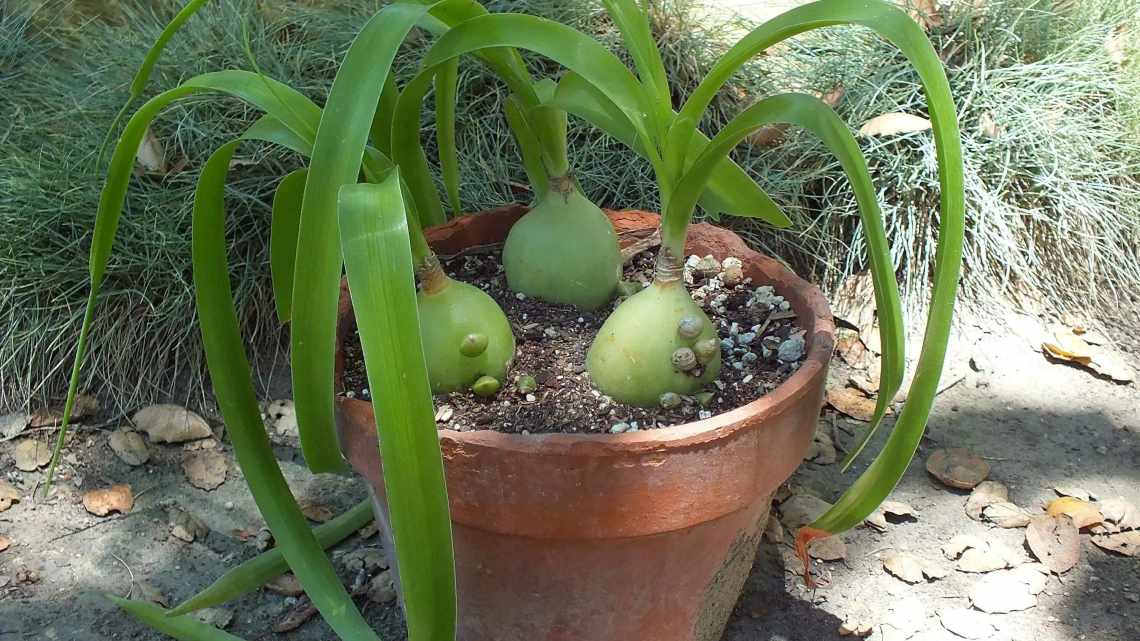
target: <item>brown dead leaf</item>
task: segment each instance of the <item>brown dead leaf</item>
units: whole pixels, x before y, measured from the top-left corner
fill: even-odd
[[[975,487],[988,477],[990,470],[989,466],[984,460],[965,448],[938,449],[926,460],[926,468],[930,474],[947,486],[960,489],[971,489]]]
[[[978,123],[978,127],[981,133],[985,136],[992,139],[998,138],[1004,133],[1003,128],[998,125],[992,112],[986,111],[979,116]]]
[[[965,510],[968,517],[976,521],[983,521],[983,512],[985,507],[1000,502],[1009,501],[1008,488],[1001,482],[986,480],[974,487],[966,503]]]
[[[323,523],[333,518],[334,514],[332,510],[326,505],[313,501],[302,501],[300,507],[304,516],[310,520],[319,523]]]
[[[929,30],[943,25],[943,19],[939,12],[938,0],[909,0],[907,7],[907,12],[924,30],[929,31]]]
[[[983,540],[973,535],[956,535],[942,547],[943,554],[950,560],[957,560],[956,569],[963,572],[974,573],[982,573],[997,570],[1016,565],[1022,561],[1014,551],[999,543]]]
[[[1033,518],[1026,530],[1026,541],[1034,556],[1053,572],[1060,574],[1066,572],[1076,565],[1080,557],[1080,539],[1079,532],[1072,519],[1066,514],[1058,514],[1057,516],[1043,515]]]
[[[985,548],[987,544],[981,539],[972,535],[956,535],[949,541],[940,548],[946,558],[953,560],[957,559],[962,555],[965,550],[972,548]]]
[[[16,444],[12,452],[17,469],[27,472],[31,472],[50,463],[52,447],[50,444],[33,439],[24,439]]]
[[[119,459],[131,466],[141,466],[149,460],[149,451],[145,441],[139,433],[125,428],[119,428],[112,433],[109,438],[109,446]]]
[[[970,589],[969,596],[972,605],[979,610],[988,613],[1005,613],[1029,609],[1037,604],[1036,595],[1043,591],[1047,580],[1045,568],[1039,564],[1025,564],[1012,569],[999,571],[985,575]]]
[[[62,423],[64,406],[60,405],[48,407],[42,407],[33,412],[29,418],[29,426],[35,428],[58,426]],[[75,399],[72,410],[71,421],[76,422],[89,417],[97,413],[101,407],[99,401],[92,394],[78,394]]]
[[[209,491],[216,489],[226,480],[227,468],[225,457],[222,453],[216,450],[201,450],[186,453],[183,459],[182,468],[190,484],[197,488]]]
[[[169,609],[170,605],[168,597],[156,586],[149,582],[145,581],[137,581],[137,586],[140,596],[146,601],[160,605]]]
[[[1042,349],[1051,356],[1061,360],[1076,362],[1082,364],[1087,364],[1092,361],[1093,353],[1093,348],[1068,327],[1059,326],[1052,329],[1052,338],[1043,342]]]
[[[1105,550],[1131,557],[1140,557],[1140,530],[1131,530],[1112,534],[1096,535],[1091,537],[1092,543]]]
[[[201,416],[182,407],[166,404],[145,407],[136,412],[132,418],[133,422],[139,430],[146,433],[152,442],[161,443],[178,443],[214,436],[208,425]]]
[[[789,127],[786,123],[777,123],[763,126],[758,129],[747,137],[746,140],[751,146],[768,147],[772,147],[781,143]]]
[[[273,631],[279,633],[289,632],[298,628],[316,615],[317,610],[307,597],[301,597],[296,605],[286,613],[284,617],[272,626]]]
[[[1099,375],[1110,379],[1118,383],[1130,383],[1135,381],[1135,373],[1119,355],[1102,347],[1094,347],[1092,360],[1087,364],[1088,368]]]
[[[1103,522],[1104,517],[1094,504],[1069,496],[1064,496],[1050,502],[1046,507],[1046,512],[1051,516],[1068,515],[1079,530]]]
[[[831,302],[833,317],[842,321],[862,334],[875,323],[876,311],[873,280],[870,271],[863,271],[847,277],[838,289]]]
[[[831,508],[831,504],[810,494],[797,494],[790,497],[779,505],[781,521],[788,530],[793,531],[812,522]]]
[[[847,549],[845,543],[840,536],[832,536],[813,540],[808,545],[808,553],[812,558],[823,561],[836,561],[845,559],[847,555]]]
[[[305,593],[299,581],[292,573],[286,573],[278,576],[266,583],[265,588],[271,592],[285,596],[296,597]]]
[[[1017,528],[1026,527],[1029,523],[1031,519],[1030,515],[1023,509],[1013,503],[1006,501],[999,501],[986,506],[983,510],[983,516],[985,520],[993,523],[1002,528]]]
[[[906,552],[900,552],[891,550],[882,559],[884,570],[907,583],[916,584],[924,581],[923,564],[918,558]]]
[[[837,630],[838,635],[842,637],[851,636],[860,638],[870,636],[873,630],[873,624],[867,620],[852,618],[846,618],[840,625]]]
[[[854,373],[849,376],[848,381],[849,385],[858,390],[868,397],[873,397],[878,393],[880,382],[877,377],[873,377],[862,373]]]
[[[23,432],[30,424],[30,415],[23,413],[13,413],[0,416],[0,442],[11,440]]]
[[[1140,511],[1132,504],[1121,497],[1113,499],[1108,499],[1100,502],[1100,510],[1104,516],[1105,522],[1112,525],[1116,531],[1140,529]]]
[[[152,130],[148,127],[143,138],[140,142],[136,155],[137,166],[136,174],[150,174],[165,175],[170,170],[165,158],[165,152],[162,144]]]
[[[1053,488],[1057,495],[1063,497],[1072,497],[1084,501],[1089,501],[1094,498],[1088,490],[1075,486],[1058,485]]]
[[[925,131],[931,129],[931,122],[925,118],[910,114],[896,112],[883,114],[868,121],[860,128],[859,134],[865,136],[887,136],[912,133]]]
[[[836,410],[856,420],[868,422],[873,418],[876,402],[868,398],[855,389],[848,387],[835,387],[827,390],[827,401]]]
[[[913,508],[908,504],[903,502],[887,500],[882,503],[871,516],[866,519],[864,523],[881,531],[885,531],[888,527],[890,522],[899,522],[906,519],[916,519],[917,517]]]
[[[114,512],[127,515],[133,507],[134,499],[130,484],[117,484],[107,488],[86,491],[81,498],[84,508],[90,513],[97,516],[106,516]]]
[[[830,465],[835,463],[837,459],[837,452],[830,434],[830,429],[827,424],[820,422],[817,427],[812,443],[803,459],[821,465]]]
[[[987,639],[995,632],[995,628],[989,621],[985,614],[966,608],[953,608],[940,611],[940,622],[944,628],[957,636],[965,639],[976,640]]]
[[[0,512],[4,512],[10,508],[12,504],[22,501],[22,493],[14,486],[6,480],[0,479]]]
[[[11,540],[6,536],[0,535],[0,552],[6,551],[11,545]]]
[[[836,353],[848,366],[859,368],[866,366],[872,355],[861,340],[857,331],[846,328],[836,328]]]
[[[209,533],[209,528],[203,521],[193,514],[180,508],[175,507],[170,509],[168,513],[171,535],[178,539],[188,543],[205,538]]]

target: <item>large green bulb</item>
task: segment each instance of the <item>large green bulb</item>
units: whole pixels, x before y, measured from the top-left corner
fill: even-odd
[[[681,280],[666,282],[657,281],[620,304],[603,324],[587,354],[587,368],[596,388],[620,402],[647,407],[661,403],[663,393],[694,394],[717,377],[721,364],[720,351],[715,329],[708,317],[692,299]]]
[[[608,217],[595,205],[583,196],[569,179],[563,179],[560,189],[552,187],[546,196],[511,228],[504,247],[503,263],[509,285],[512,290],[549,302],[572,305],[585,310],[594,310],[608,302],[613,295],[618,281],[622,262],[616,234]]]
[[[417,295],[421,332],[431,387],[434,394],[468,389],[484,375],[503,381],[515,350],[515,343],[510,324],[502,310],[493,299],[477,287],[445,277],[446,280]]]

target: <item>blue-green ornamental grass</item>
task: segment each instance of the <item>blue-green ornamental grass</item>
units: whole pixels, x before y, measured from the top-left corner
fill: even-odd
[[[581,118],[626,143],[652,165],[662,206],[661,238],[654,283],[623,301],[604,324],[587,356],[587,367],[601,391],[626,402],[650,406],[700,392],[720,367],[714,327],[685,290],[681,276],[686,231],[698,204],[710,212],[756,218],[781,227],[790,222],[769,196],[727,154],[750,133],[773,123],[794,123],[820,138],[840,161],[856,195],[872,268],[883,342],[880,400],[871,426],[847,462],[859,453],[903,381],[903,317],[883,223],[865,161],[849,129],[821,99],[801,94],[775,94],[742,111],[710,139],[696,130],[715,95],[735,72],[773,45],[804,31],[845,24],[863,24],[899,48],[921,78],[938,153],[941,197],[938,259],[926,335],[907,401],[884,449],[835,507],[796,535],[801,553],[812,538],[840,532],[862,522],[892,490],[912,458],[931,408],[945,355],[961,259],[963,228],[963,168],[954,104],[942,66],[921,28],[895,6],[876,0],[824,0],[799,7],[753,30],[725,53],[676,112],[661,57],[645,15],[634,0],[606,0],[603,4],[622,36],[636,72],[594,39],[559,23],[521,14],[488,14],[473,0],[447,0],[436,3],[397,2],[383,7],[366,23],[345,55],[324,106],[257,70],[201,74],[149,99],[128,119],[112,152],[91,246],[89,298],[49,484],[74,404],[88,334],[108,264],[137,150],[152,120],[174,102],[199,94],[233,96],[264,114],[240,136],[218,148],[202,167],[194,197],[193,262],[197,308],[213,386],[242,472],[284,558],[337,636],[353,641],[377,638],[349,597],[283,479],[261,421],[229,280],[224,189],[235,152],[249,139],[280,145],[308,159],[308,167],[283,178],[274,199],[271,246],[275,302],[280,319],[290,324],[294,396],[305,462],[316,472],[345,469],[334,431],[333,361],[341,277],[347,273],[372,394],[409,639],[421,641],[455,638],[455,574],[443,463],[433,418],[431,392],[472,385],[477,394],[492,396],[502,387],[513,348],[509,324],[487,294],[444,275],[421,230],[446,218],[419,136],[424,99],[434,86],[445,195],[457,211],[454,86],[459,58],[470,55],[491,66],[513,91],[507,113],[537,197],[535,221],[511,241],[511,270],[527,275],[532,245],[553,253],[563,270],[526,284],[508,273],[509,283],[554,299],[566,270],[604,266],[574,304],[597,308],[612,296],[617,284],[616,238],[595,224],[601,212],[577,193],[565,144],[567,115]],[[184,639],[228,639],[178,615],[132,602],[119,602],[126,611],[167,634]],[[419,24],[439,34],[412,79],[400,88],[391,75],[400,47]],[[267,560],[221,580],[213,593],[239,594],[278,565]],[[531,81],[517,50],[531,51],[568,69],[558,80]],[[139,90],[166,42],[204,3],[194,0],[157,42],[135,83]],[[584,248],[558,247],[580,233],[590,241]]]

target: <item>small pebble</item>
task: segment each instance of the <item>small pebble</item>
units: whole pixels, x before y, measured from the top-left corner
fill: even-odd
[[[737,342],[742,345],[748,345],[752,343],[756,338],[756,334],[752,332],[749,332],[738,335]]]
[[[610,433],[622,433],[628,431],[632,427],[627,423],[623,422],[619,422],[612,425],[610,429]]]
[[[545,328],[544,331],[545,336],[549,338],[555,338],[559,335],[555,328]]]
[[[224,509],[228,510],[232,510],[235,508],[235,504],[231,501],[226,501],[224,504]]]
[[[758,356],[752,352],[746,352],[741,358],[742,362],[749,365],[754,363],[758,360]]]
[[[802,336],[796,334],[781,343],[778,349],[777,356],[780,361],[787,363],[798,361],[803,357],[805,348],[805,342]]]
[[[527,402],[535,402],[537,397],[533,394],[526,394],[525,398]]]
[[[723,350],[731,352],[735,348],[735,344],[730,338],[725,338],[720,341],[720,344]]]
[[[516,294],[516,298],[521,301],[525,300],[526,298],[525,294],[521,292],[517,292]]]

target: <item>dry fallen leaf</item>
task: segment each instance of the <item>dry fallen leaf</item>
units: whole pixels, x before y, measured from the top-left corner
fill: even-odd
[[[978,123],[979,131],[985,136],[992,139],[999,138],[1004,132],[1003,128],[997,123],[992,112],[986,111],[979,116]]]
[[[285,596],[296,597],[305,593],[298,579],[292,573],[286,573],[274,578],[265,584],[265,588],[271,592]]]
[[[939,12],[938,0],[911,0],[907,5],[907,12],[923,29],[928,31],[932,28],[938,27],[943,24],[943,20]]]
[[[190,484],[197,488],[209,491],[217,488],[226,480],[227,470],[226,460],[223,454],[216,450],[201,450],[188,453],[183,457],[182,468]]]
[[[151,129],[148,127],[136,153],[136,159],[139,173],[166,175],[169,168],[166,162],[163,146]]]
[[[132,466],[138,466],[146,463],[149,458],[149,452],[145,441],[139,433],[125,428],[119,428],[112,433],[109,438],[109,445],[114,453],[124,462]]]
[[[983,510],[983,516],[985,520],[993,523],[1002,528],[1015,528],[1026,527],[1029,523],[1031,519],[1030,515],[1024,510],[1018,506],[1008,501],[1000,501],[986,506]]]
[[[81,501],[88,512],[97,516],[106,516],[114,511],[123,514],[129,513],[134,503],[134,499],[130,484],[117,484],[107,488],[92,490],[84,493]]]
[[[30,424],[30,415],[23,413],[14,413],[0,416],[0,442],[10,440],[14,438],[24,431]]]
[[[790,497],[779,505],[782,524],[789,530],[793,531],[812,522],[831,508],[831,504],[810,494],[797,494]]]
[[[965,511],[968,517],[976,521],[983,521],[983,511],[985,507],[996,503],[1008,501],[1009,497],[1008,488],[1000,482],[987,480],[980,483],[973,489],[966,503]]]
[[[972,535],[955,535],[950,541],[943,545],[941,549],[945,557],[953,561],[960,557],[965,550],[972,548],[985,548],[987,544],[981,539]]]
[[[1135,381],[1135,373],[1120,356],[1102,346],[1093,346],[1069,327],[1054,327],[1051,338],[1042,343],[1043,353],[1058,360],[1077,364],[1085,367],[1100,375],[1121,383],[1129,383]]]
[[[873,623],[861,618],[847,617],[841,623],[837,630],[839,636],[844,636],[867,637],[873,632]]]
[[[830,465],[835,463],[837,459],[837,452],[830,434],[830,429],[825,423],[820,422],[817,427],[812,443],[803,459],[822,465]]]
[[[139,430],[146,433],[152,442],[179,443],[214,436],[208,425],[201,416],[182,407],[174,405],[153,405],[144,408],[135,413],[132,419]]]
[[[866,519],[864,523],[881,531],[885,531],[888,528],[889,522],[898,522],[908,519],[917,519],[916,514],[913,508],[908,504],[903,502],[887,500],[882,503],[871,516]],[[888,516],[892,517],[888,522]]]
[[[146,581],[138,581],[137,586],[139,593],[143,600],[157,604],[167,608],[170,607],[169,599],[158,587]]]
[[[943,554],[949,559],[953,560],[957,559],[956,569],[963,572],[972,573],[983,573],[1006,568],[1019,564],[1022,559],[1012,550],[997,542],[987,541],[971,535],[957,535],[942,547]]]
[[[989,638],[995,632],[995,628],[989,621],[986,615],[967,608],[954,608],[945,610],[940,613],[940,622],[944,628],[959,637],[972,640],[980,640]]]
[[[1080,536],[1077,528],[1070,517],[1064,513],[1056,516],[1044,515],[1034,517],[1026,529],[1026,541],[1034,556],[1053,572],[1061,574],[1073,568],[1080,559]]]
[[[887,572],[908,583],[915,584],[925,581],[923,569],[924,563],[916,557],[906,552],[892,551],[887,553],[882,559],[882,565]]]
[[[209,533],[209,528],[201,519],[189,512],[180,508],[175,507],[170,509],[168,513],[171,530],[171,535],[178,539],[188,543],[205,538]]]
[[[6,536],[0,535],[0,552],[6,551],[11,545],[11,540]]]
[[[1082,529],[1103,522],[1104,517],[1094,504],[1080,499],[1068,496],[1064,496],[1050,502],[1046,507],[1046,512],[1051,516],[1057,516],[1062,514],[1069,515],[1077,529]]]
[[[836,328],[836,345],[835,352],[849,366],[858,368],[866,366],[872,355],[861,340],[857,331],[844,328]]]
[[[0,479],[0,512],[4,512],[10,508],[12,504],[20,502],[22,498],[21,492],[14,486],[6,480]]]
[[[1091,362],[1086,366],[1096,373],[1119,383],[1130,383],[1135,381],[1135,373],[1119,355],[1102,347],[1095,347]]]
[[[300,437],[293,401],[288,399],[273,400],[265,407],[266,424],[273,429],[272,434],[280,438],[293,439]]]
[[[1112,534],[1097,535],[1091,536],[1091,541],[1097,546],[1105,550],[1117,553],[1125,556],[1134,557],[1140,556],[1140,530],[1131,530]]]
[[[27,472],[34,471],[50,463],[52,447],[50,444],[33,439],[24,439],[15,445],[12,452],[17,469]]]
[[[832,536],[813,540],[808,545],[808,553],[812,558],[823,561],[834,561],[846,559],[847,553],[846,545],[840,536]]]
[[[317,609],[312,604],[307,597],[301,597],[293,608],[286,613],[284,617],[272,626],[273,631],[279,633],[289,632],[298,628],[313,617],[317,613]]]
[[[926,460],[926,468],[930,474],[947,486],[960,489],[972,489],[987,478],[990,471],[989,465],[982,459],[968,450],[961,448],[938,449]]]
[[[1100,509],[1105,519],[1106,524],[1111,524],[1114,531],[1140,529],[1140,511],[1132,504],[1121,497],[1113,499],[1108,499],[1100,502]]]
[[[1058,485],[1053,488],[1057,495],[1063,497],[1071,497],[1085,501],[1091,501],[1094,497],[1090,492],[1080,487],[1062,485]]]
[[[835,387],[827,390],[827,399],[829,404],[838,411],[859,421],[868,422],[873,418],[876,403],[873,399],[869,399],[857,390],[849,387]]]
[[[910,114],[896,112],[883,114],[868,121],[860,128],[859,134],[865,136],[886,136],[919,132],[929,130],[932,122],[925,118]]]
[[[323,523],[331,519],[334,515],[333,511],[326,505],[313,501],[303,501],[300,506],[303,515],[310,520],[319,523]]]
[[[874,325],[876,315],[875,294],[872,275],[870,271],[863,271],[847,277],[832,298],[831,305],[833,317],[844,322],[854,328],[858,332],[857,337],[865,332]]]
[[[1047,580],[1045,568],[1039,564],[1025,564],[1012,569],[998,571],[985,575],[970,589],[969,598],[975,608],[988,613],[1005,613],[1033,608],[1037,603],[1036,595],[1043,591]]]

